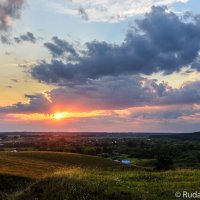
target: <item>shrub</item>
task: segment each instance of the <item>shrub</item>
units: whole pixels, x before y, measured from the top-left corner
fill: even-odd
[[[158,170],[167,170],[172,169],[173,163],[172,159],[170,158],[172,157],[164,156],[159,156],[156,161],[155,164],[155,169]]]

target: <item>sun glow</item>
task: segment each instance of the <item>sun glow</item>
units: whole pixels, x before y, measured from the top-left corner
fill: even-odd
[[[58,120],[62,120],[60,119],[64,118],[64,115],[61,113],[55,113],[54,115],[54,119]]]
[[[57,121],[69,119],[78,118],[96,117],[101,116],[108,116],[108,113],[104,111],[93,111],[91,112],[56,112],[48,114],[13,114],[9,114],[8,117],[9,119],[14,121],[17,120],[41,120],[39,121],[46,120],[52,120]]]

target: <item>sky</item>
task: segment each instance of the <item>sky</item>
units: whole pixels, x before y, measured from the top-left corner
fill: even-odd
[[[200,130],[200,0],[76,0],[0,0],[0,131],[91,131],[100,132],[104,131],[111,132],[192,132]]]

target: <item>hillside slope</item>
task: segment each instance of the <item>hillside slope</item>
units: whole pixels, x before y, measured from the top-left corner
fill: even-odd
[[[114,161],[98,157],[86,155],[77,154],[69,153],[47,152],[40,152],[19,152],[15,153],[7,152],[0,152],[0,172],[5,173],[17,175],[21,175],[34,178],[41,178],[44,174],[49,173],[62,168],[77,166],[87,168],[100,168],[104,169],[115,168],[122,166],[122,165]]]
[[[194,170],[190,169],[184,170],[177,170],[158,172],[150,172],[140,169],[126,168],[126,170],[121,170],[121,164],[101,158],[76,154],[45,152],[30,152],[10,153],[0,152],[0,200],[33,200],[37,199],[42,200],[96,200],[141,200],[145,199],[152,200],[173,200],[177,199],[174,194],[178,192],[186,191],[191,192],[199,191],[200,179],[200,170]]]
[[[175,192],[184,192],[182,191],[194,192],[199,190],[200,180],[200,170],[182,170],[163,172],[155,172],[135,171],[131,170],[125,171],[108,171],[88,170],[80,168],[69,168],[57,171],[50,176],[43,178],[36,182],[20,193],[15,194],[15,200],[33,200],[37,199],[42,200],[81,200],[144,200],[173,200],[177,199],[175,196]]]

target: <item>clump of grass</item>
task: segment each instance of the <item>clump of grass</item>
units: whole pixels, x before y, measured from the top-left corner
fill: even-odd
[[[12,193],[19,190],[26,188],[32,181],[33,183],[33,179],[27,177],[19,176],[8,174],[0,174],[0,191],[3,193]]]
[[[61,170],[56,172],[51,175],[44,178],[40,180],[31,186],[26,190],[25,190],[23,194],[19,195],[15,198],[21,200],[26,199],[35,200],[36,198],[41,199],[55,200],[56,199],[68,199],[66,200],[77,199],[84,200],[89,199],[93,199],[94,196],[99,197],[105,189],[105,184],[100,180],[93,181],[88,177],[90,176],[87,170],[84,170],[80,168],[68,168],[70,169]]]
[[[3,159],[10,163],[10,161],[25,164],[21,167],[20,165],[9,168],[9,171],[22,175],[32,176],[36,178],[35,180],[29,183],[29,179],[23,179],[22,177],[10,175],[0,176],[0,187],[4,187],[0,191],[0,200],[33,200],[37,199],[42,200],[100,200],[104,199],[107,200],[155,200],[170,200],[176,199],[174,195],[178,190],[180,192],[185,191],[192,192],[199,191],[200,179],[200,170],[184,169],[180,169],[168,171],[149,171],[133,168],[135,169],[129,168],[121,169],[121,165],[116,167],[111,168],[104,160],[100,160],[92,167],[88,167],[87,158],[90,159],[91,164],[93,157],[87,157],[80,161],[79,159],[82,155],[70,155],[62,154],[59,158],[57,153],[49,154],[43,153],[33,154],[18,154],[17,160],[15,155],[9,155]],[[33,163],[31,170],[37,169],[36,174],[24,171]],[[105,164],[106,168],[98,168],[99,164],[102,161],[101,165]],[[74,167],[79,161],[81,164],[86,163],[84,167],[81,165]],[[63,164],[58,166],[60,159]],[[2,162],[5,169],[6,170],[5,162]],[[44,155],[46,160],[41,161]],[[50,171],[49,166],[53,166]],[[46,161],[48,157],[50,161]],[[72,168],[70,164],[74,164]]]
[[[42,200],[61,200],[59,199],[66,200],[99,200],[103,199],[108,200],[145,200],[145,199],[152,200],[164,199],[163,200],[175,199],[174,195],[176,191],[189,191],[193,192],[198,190],[200,182],[198,175],[200,175],[200,171],[196,170],[183,170],[160,172],[134,171],[102,171],[79,168],[70,168],[59,170],[49,176],[46,176],[29,187],[22,193],[17,195],[15,199],[20,200],[28,199],[33,200],[37,199]]]

